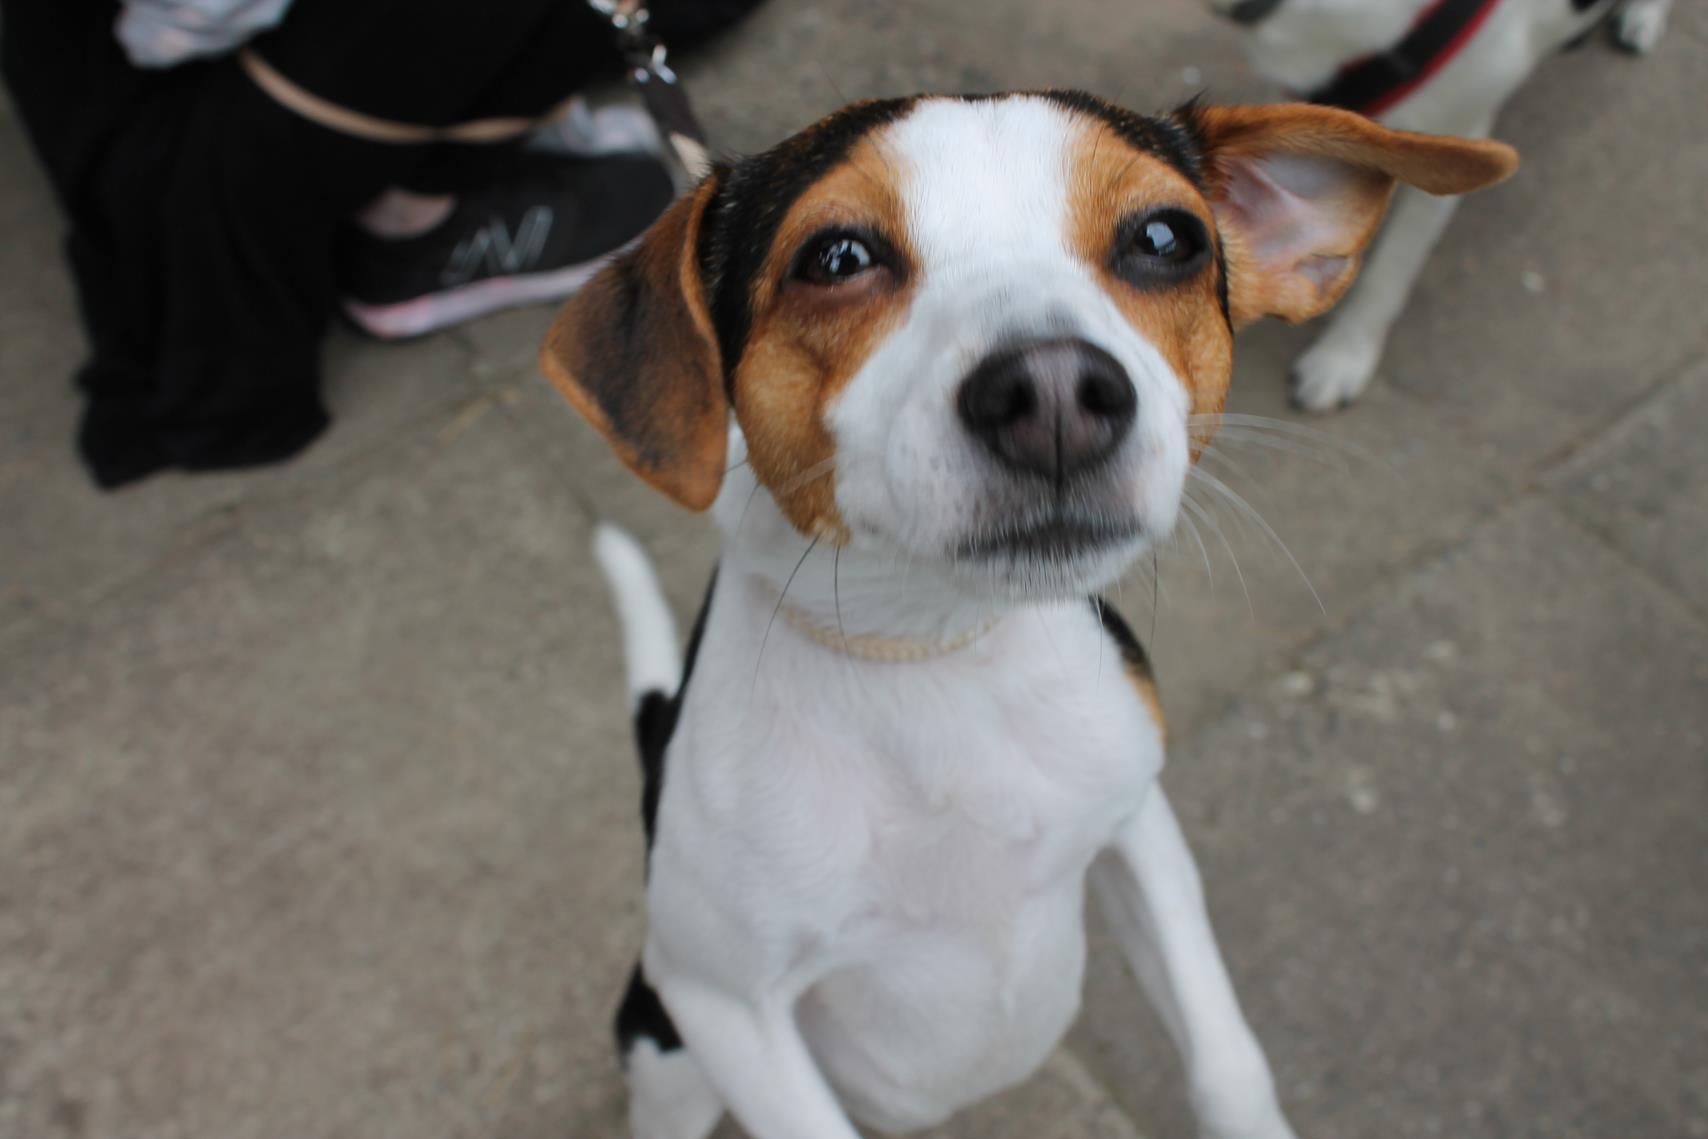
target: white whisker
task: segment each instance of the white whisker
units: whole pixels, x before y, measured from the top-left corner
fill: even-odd
[[[1270,525],[1253,506],[1219,479],[1207,472],[1202,472],[1202,477],[1208,485],[1223,495],[1240,511],[1253,521],[1284,554],[1308,589],[1322,613],[1326,616],[1326,608],[1306,573],[1285,543]]]
[[[1223,430],[1242,430],[1256,432],[1271,432],[1318,444],[1335,451],[1390,469],[1391,465],[1380,456],[1359,445],[1309,426],[1275,418],[1240,413],[1195,414],[1187,417],[1188,431],[1196,435]]]
[[[1215,587],[1215,580],[1212,566],[1207,550],[1197,526],[1190,515],[1183,514],[1180,519],[1186,526],[1187,530],[1196,542],[1200,550],[1208,581],[1213,594]]]
[[[1245,434],[1236,430],[1225,429],[1218,433],[1214,441],[1205,448],[1204,455],[1220,454],[1220,450],[1228,445],[1258,447],[1304,458],[1317,462],[1343,475],[1351,473],[1342,456],[1330,457],[1310,448],[1294,444],[1285,436],[1277,438],[1258,434]]]
[[[1183,491],[1182,502],[1186,504],[1206,523],[1221,542],[1229,557],[1246,600],[1251,618],[1255,623],[1255,610],[1249,590],[1236,554],[1231,544],[1211,512],[1191,498],[1190,494]]]
[[[1214,460],[1226,465],[1233,473],[1255,485],[1261,485],[1261,481],[1257,478],[1247,469],[1224,452],[1217,449],[1216,444],[1211,444],[1200,454],[1200,464],[1206,459]]]

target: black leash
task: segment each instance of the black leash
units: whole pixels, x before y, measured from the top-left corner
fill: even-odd
[[[686,177],[695,182],[709,171],[710,163],[705,133],[677,73],[669,65],[667,48],[649,28],[650,12],[640,0],[587,0],[589,6],[612,26],[626,66],[629,83],[635,89]]]

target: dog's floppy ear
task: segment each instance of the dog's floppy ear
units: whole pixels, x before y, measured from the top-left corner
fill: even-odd
[[[1461,194],[1497,183],[1517,170],[1516,151],[1492,140],[1451,138],[1389,129],[1349,111],[1305,104],[1281,104],[1261,106],[1191,107],[1179,113],[1202,145],[1205,178],[1227,262],[1230,316],[1236,328],[1266,314],[1297,322],[1329,309],[1355,278],[1361,253],[1374,235],[1397,181],[1435,195]]]
[[[697,251],[701,221],[716,192],[715,175],[669,209],[633,247],[604,269],[566,305],[550,329],[540,352],[540,368],[561,394],[608,440],[619,457],[646,482],[688,509],[705,510],[716,497],[724,472],[729,410],[717,340],[711,322]]]

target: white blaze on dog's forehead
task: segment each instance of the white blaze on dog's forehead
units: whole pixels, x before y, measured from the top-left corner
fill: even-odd
[[[1030,255],[1060,256],[1065,252],[1068,212],[1068,148],[1078,129],[1068,111],[1039,98],[1012,97],[979,101],[927,100],[885,132],[880,145],[902,158],[900,174],[910,239],[925,272],[986,259],[1009,261]]]

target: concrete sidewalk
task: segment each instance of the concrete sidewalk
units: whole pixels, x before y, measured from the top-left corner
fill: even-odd
[[[625,1133],[607,1018],[640,939],[638,795],[609,616],[573,493],[591,493],[648,541],[684,614],[693,610],[715,549],[707,531],[628,479],[531,370],[548,311],[516,312],[401,348],[332,344],[333,432],[296,465],[237,477],[161,477],[114,497],[96,494],[72,459],[73,371],[82,352],[49,199],[8,110],[0,111],[0,1139],[615,1139]],[[1156,658],[1174,741],[1168,784],[1202,862],[1229,962],[1304,1139],[1705,1139],[1708,1135],[1708,591],[1708,347],[1703,279],[1708,250],[1708,11],[1683,3],[1657,56],[1639,61],[1596,47],[1549,62],[1500,125],[1527,159],[1521,177],[1467,205],[1429,269],[1368,397],[1285,452],[1230,443],[1223,472],[1283,538],[1302,571],[1231,510],[1205,556],[1189,543],[1163,561],[1159,610],[1135,585],[1122,603]],[[777,0],[688,73],[716,139],[734,150],[761,147],[848,98],[929,88],[1081,85],[1142,108],[1170,105],[1206,84],[1221,99],[1263,92],[1196,0],[947,3]],[[942,1132],[981,1139],[1119,1139],[1192,1135],[1174,1056],[1102,933],[1096,937],[1083,1022],[1040,1078]],[[1265,327],[1241,339],[1235,410],[1288,419],[1281,377],[1311,331]]]

